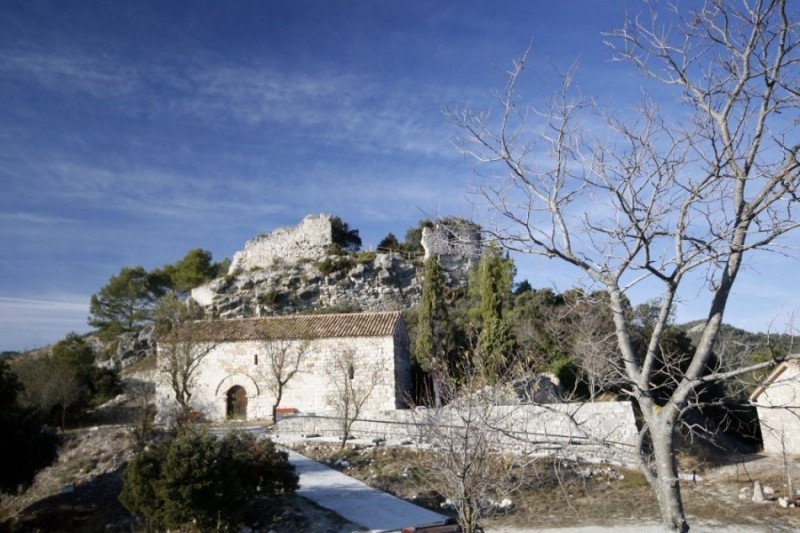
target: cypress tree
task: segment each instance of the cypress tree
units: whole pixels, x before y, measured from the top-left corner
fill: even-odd
[[[424,371],[430,374],[433,384],[435,405],[440,406],[442,402],[440,385],[442,380],[448,372],[447,356],[452,340],[452,328],[448,315],[445,299],[445,280],[438,260],[434,255],[426,260],[423,271],[423,283],[421,300],[419,308],[416,339],[414,353],[416,361]]]
[[[492,384],[496,383],[509,364],[510,355],[514,348],[514,337],[505,314],[510,302],[514,273],[514,263],[502,254],[497,246],[490,246],[480,260],[472,288],[473,294],[477,294],[479,301],[471,314],[479,323],[478,349],[475,355],[475,364],[486,381]]]

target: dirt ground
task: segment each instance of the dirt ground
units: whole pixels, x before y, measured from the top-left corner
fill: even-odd
[[[136,524],[117,499],[121,486],[121,471],[134,452],[130,429],[123,426],[100,426],[65,433],[60,457],[55,464],[41,472],[28,490],[17,495],[0,495],[0,531],[68,531],[85,532],[134,530]],[[609,466],[578,464],[560,461],[545,463],[531,472],[530,482],[511,495],[514,505],[512,509],[487,518],[484,522],[487,531],[502,531],[510,533],[560,527],[612,526],[619,533],[626,527],[639,528],[649,524],[658,529],[658,510],[651,491],[639,473]],[[698,464],[690,465],[698,474],[683,481],[683,493],[690,521],[717,529],[738,526],[727,531],[800,531],[800,508],[780,508],[774,500],[786,493],[783,459],[748,455],[721,466]],[[429,490],[415,465],[419,464],[421,451],[408,447],[366,447],[340,452],[336,446],[311,440],[298,447],[302,453],[326,462],[371,485],[438,512],[442,512],[441,500]],[[286,508],[276,515],[265,515],[261,530],[282,533],[301,531],[340,533],[354,529],[336,515],[296,496],[285,502]],[[755,479],[774,491],[770,503],[754,503],[749,499]],[[798,469],[798,461],[789,462],[793,472]],[[65,492],[66,485],[73,485],[73,492]]]
[[[482,521],[487,530],[519,533],[547,528],[587,528],[609,527],[611,531],[637,531],[649,526],[660,531],[658,508],[653,493],[640,473],[606,465],[577,464],[569,461],[544,461],[528,471],[529,483],[520,485],[510,497],[514,504],[512,509],[489,516]],[[783,459],[755,455],[743,457],[721,466],[692,462],[685,465],[688,472],[695,471],[695,476],[689,474],[682,484],[682,493],[691,524],[700,525],[699,530],[730,531],[800,531],[800,508],[780,508],[776,499],[785,493]],[[293,447],[299,451],[376,487],[439,512],[443,511],[441,499],[427,490],[423,474],[414,465],[424,464],[423,452],[409,447],[353,447],[341,451],[336,444],[310,441]],[[755,479],[774,492],[767,503],[755,503],[750,500]],[[790,463],[795,470],[799,467],[796,460]]]
[[[121,471],[133,454],[134,445],[130,430],[122,425],[70,431],[62,435],[64,441],[58,461],[38,474],[30,488],[17,495],[0,494],[0,532],[66,532],[87,533],[142,530],[116,498],[122,489]],[[331,533],[350,533],[354,528],[336,515],[300,497],[290,497],[283,502],[281,512],[276,515],[265,513],[260,529],[277,533],[294,533],[300,531]],[[74,487],[70,493],[64,489],[67,485]]]

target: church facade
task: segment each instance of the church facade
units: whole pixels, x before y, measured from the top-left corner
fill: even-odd
[[[369,393],[362,409],[363,413],[393,410],[405,407],[411,385],[411,373],[409,339],[400,312],[300,315],[191,322],[158,344],[158,365],[161,370],[178,354],[184,353],[196,359],[196,368],[191,375],[192,408],[208,420],[266,420],[271,418],[279,376],[284,378],[294,372],[285,385],[279,407],[281,413],[335,414],[335,405],[345,389]],[[162,378],[155,387],[159,421],[167,421],[176,410],[175,393],[166,372],[160,371]]]

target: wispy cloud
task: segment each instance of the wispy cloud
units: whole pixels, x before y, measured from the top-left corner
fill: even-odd
[[[116,58],[73,50],[63,51],[36,51],[15,49],[0,52],[0,71],[6,76],[24,80],[54,92],[80,92],[108,102],[119,112],[134,115],[187,117],[208,127],[223,128],[230,123],[251,128],[275,127],[284,132],[302,132],[307,138],[334,145],[341,144],[371,154],[403,151],[425,155],[453,155],[448,143],[446,121],[440,113],[447,103],[430,96],[453,94],[453,88],[418,85],[414,79],[394,79],[391,85],[366,75],[340,71],[323,65],[313,72],[293,71],[274,67],[267,63],[245,66],[220,63],[215,57],[199,55],[179,70],[168,64],[131,64]]]
[[[79,91],[88,93],[96,97],[120,96],[129,95],[141,86],[141,75],[137,70],[117,63],[101,55],[89,55],[77,50],[70,51],[62,50],[57,52],[16,48],[0,51],[0,71],[6,76],[31,79],[41,86],[62,91]]]
[[[7,213],[0,213],[0,222],[30,225],[52,225],[71,224],[76,221],[69,218],[42,214],[34,212],[11,212]]]
[[[4,309],[12,309],[23,312],[39,312],[50,309],[57,312],[70,311],[74,311],[87,312],[89,297],[85,295],[52,295],[39,298],[22,298],[6,297],[0,296],[0,306]]]
[[[87,331],[86,318],[88,314],[89,295],[67,294],[48,294],[24,298],[0,296],[0,350],[20,350],[42,346],[73,331],[80,332]]]

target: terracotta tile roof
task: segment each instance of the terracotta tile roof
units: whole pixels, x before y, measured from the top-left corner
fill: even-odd
[[[377,337],[393,335],[401,317],[401,312],[377,312],[367,313],[300,315],[239,319],[224,319],[204,321],[197,321],[185,324],[177,331],[166,336],[161,342],[170,342],[177,337],[184,338],[191,336],[194,342],[203,341],[225,342],[255,340],[280,339],[284,340],[353,337]]]

